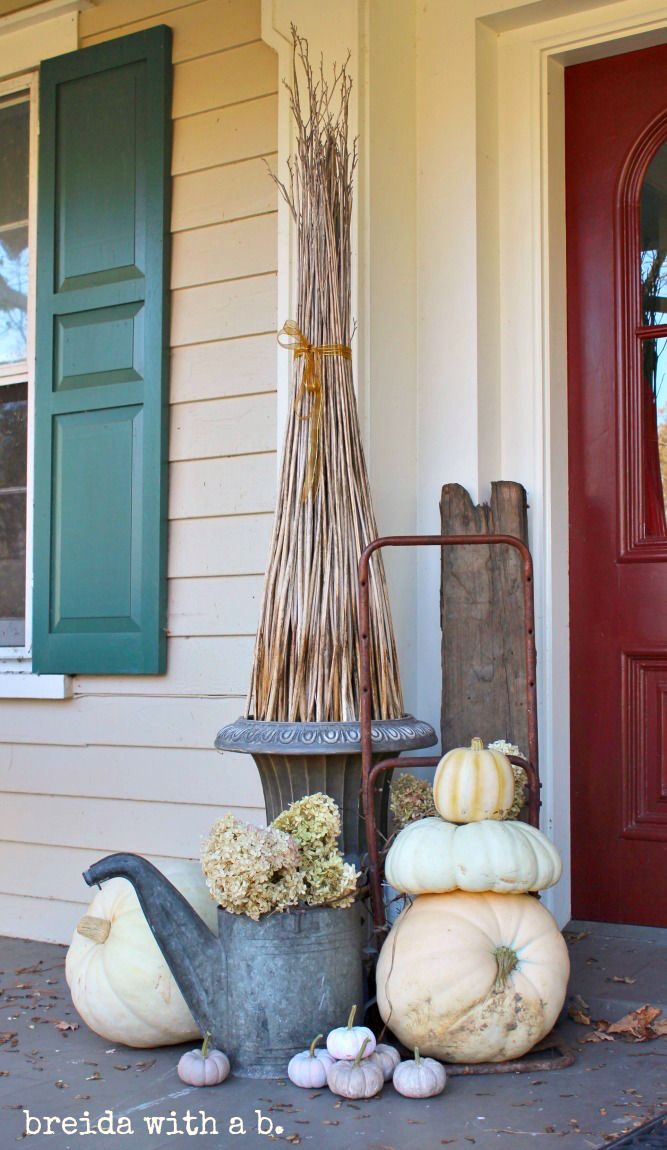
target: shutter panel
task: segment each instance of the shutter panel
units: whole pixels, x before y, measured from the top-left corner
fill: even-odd
[[[165,671],[168,306],[168,260],[171,70],[171,30],[158,27],[46,61],[41,67],[37,261],[33,669],[39,673],[146,674]]]

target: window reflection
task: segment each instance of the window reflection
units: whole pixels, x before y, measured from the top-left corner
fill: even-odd
[[[23,646],[25,639],[26,522],[27,398],[27,384],[22,384],[0,386],[0,646]]]
[[[667,337],[647,339],[642,342],[643,362],[643,420],[645,503],[646,533],[650,536],[667,537]]]
[[[640,206],[641,255],[641,270],[643,324],[647,326],[667,323],[667,145],[663,145],[656,154],[648,168],[642,188]]]
[[[15,96],[0,105],[0,364],[22,363],[26,358],[27,295],[28,289],[28,217],[29,157],[29,105],[25,98]]]

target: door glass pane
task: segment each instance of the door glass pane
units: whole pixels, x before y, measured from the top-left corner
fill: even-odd
[[[667,338],[644,340],[642,344],[643,358],[643,389],[642,393],[645,514],[645,527],[647,536],[667,538]]]
[[[0,386],[0,646],[23,646],[25,639],[26,520],[27,430],[27,385],[23,383],[9,386]]]
[[[13,103],[0,104],[0,364],[18,363],[26,360],[26,321],[28,278],[28,217],[29,105],[24,99],[17,103],[15,97]]]
[[[640,206],[641,252],[641,268],[643,325],[667,324],[667,144],[663,144],[649,165],[642,189]]]

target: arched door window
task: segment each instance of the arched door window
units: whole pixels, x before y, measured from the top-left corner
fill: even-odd
[[[638,334],[641,344],[642,378],[642,423],[645,536],[649,538],[665,538],[667,534],[666,510],[667,500],[667,142],[661,145],[647,168],[640,194],[640,250],[641,314]]]
[[[618,291],[620,330],[618,376],[619,381],[622,478],[620,497],[622,558],[633,559],[667,557],[667,116],[663,114],[650,126],[628,157],[619,186],[618,247]]]

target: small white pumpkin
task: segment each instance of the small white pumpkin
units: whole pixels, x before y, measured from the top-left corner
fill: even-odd
[[[484,748],[483,741],[475,736],[472,740],[470,748],[455,748],[444,755],[437,767],[433,786],[434,802],[439,814],[447,821],[461,824],[486,819],[502,819],[511,809],[514,799],[514,777],[509,759],[501,752]]]
[[[200,1033],[155,940],[130,882],[122,877],[110,879],[95,896],[76,929],[66,957],[66,977],[75,1008],[89,1027],[110,1042],[140,1048],[176,1044],[197,1037]],[[182,860],[164,863],[160,869],[217,935],[217,907],[210,895],[198,861]]]
[[[178,1077],[185,1083],[197,1087],[201,1087],[217,1085],[224,1081],[230,1073],[230,1061],[226,1054],[219,1050],[209,1048],[211,1035],[208,1031],[205,1036],[201,1050],[197,1049],[187,1052],[181,1056],[177,1068]]]
[[[554,918],[538,900],[526,894],[472,893],[457,891],[446,894],[425,894],[417,898],[403,911],[383,944],[376,969],[377,1003],[383,1021],[404,1044],[437,1059],[454,1062],[504,1061],[522,1056],[551,1031],[565,1000],[569,971],[568,951]]]
[[[385,1082],[391,1080],[395,1069],[401,1060],[398,1050],[394,1047],[388,1044],[377,1044],[374,1051],[370,1056],[370,1061],[380,1066],[383,1072]]]
[[[419,1049],[415,1046],[414,1053],[414,1059],[401,1062],[395,1069],[393,1076],[393,1084],[398,1093],[408,1098],[429,1098],[441,1093],[445,1089],[446,1079],[446,1071],[444,1066],[434,1059],[420,1056]]]
[[[521,893],[544,890],[556,884],[561,877],[562,865],[558,851],[539,830],[526,823],[510,821],[484,820],[459,826],[434,816],[410,823],[398,834],[387,855],[385,866],[385,878],[398,891],[409,894],[444,893],[458,889],[472,892]]]
[[[370,1055],[366,1056],[369,1039],[365,1038],[354,1061],[344,1060],[334,1062],[327,1070],[327,1078],[329,1089],[334,1093],[346,1098],[355,1099],[370,1098],[381,1091],[385,1081],[383,1072],[380,1065],[371,1061]]]
[[[329,1033],[326,1044],[328,1053],[336,1060],[354,1060],[359,1056],[360,1050],[364,1051],[363,1057],[368,1058],[376,1048],[376,1040],[371,1030],[363,1026],[354,1026],[354,1020],[357,1008],[355,1004],[351,1010],[346,1027],[336,1028]]]
[[[327,1069],[334,1063],[334,1059],[324,1050],[316,1049],[318,1041],[324,1036],[320,1033],[313,1040],[308,1050],[298,1053],[292,1057],[288,1065],[287,1075],[291,1082],[300,1087],[310,1089],[317,1089],[327,1084]]]

